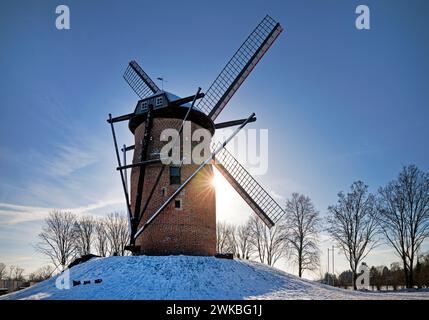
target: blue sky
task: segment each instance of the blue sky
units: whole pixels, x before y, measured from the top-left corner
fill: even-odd
[[[167,80],[165,89],[181,96],[193,94],[198,86],[206,89],[248,34],[267,13],[280,22],[285,30],[217,120],[221,121],[245,117],[255,111],[258,121],[250,127],[269,130],[269,165],[267,174],[256,178],[282,203],[294,191],[308,194],[324,216],[328,205],[336,202],[336,194],[358,179],[365,181],[373,191],[396,176],[403,165],[414,163],[425,171],[429,170],[429,152],[427,147],[429,106],[429,3],[425,1],[306,1],[162,1],[65,1],[71,12],[71,30],[60,31],[55,28],[55,7],[64,2],[2,1],[0,11],[0,261],[21,265],[30,271],[45,262],[32,248],[44,217],[51,208],[68,208],[101,216],[124,207],[109,129],[105,121],[109,112],[118,115],[133,111],[137,98],[121,77],[129,60],[136,59],[153,78],[164,76]],[[252,212],[237,195],[232,195],[227,206],[219,204],[218,219],[240,223]],[[371,30],[360,31],[355,28],[355,9],[358,4],[367,4],[371,11]],[[366,260],[375,264],[397,260],[388,248],[381,247]],[[118,129],[119,139],[127,144],[132,142],[132,136],[124,126]],[[345,262],[338,256],[338,269],[346,268]],[[323,238],[323,254],[331,241]],[[323,256],[322,267],[327,264]]]

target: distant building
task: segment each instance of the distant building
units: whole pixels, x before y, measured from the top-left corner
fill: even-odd
[[[0,280],[0,295],[2,295],[15,291],[22,289],[29,286],[30,284],[26,281],[11,280],[7,279],[8,280]]]

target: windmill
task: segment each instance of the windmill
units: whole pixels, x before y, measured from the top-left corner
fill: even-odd
[[[135,61],[130,62],[124,74],[124,78],[140,99],[132,113],[114,117],[110,114],[108,121],[111,127],[118,165],[117,169],[120,174],[128,213],[131,238],[127,249],[136,254],[160,255],[173,254],[204,255],[215,255],[216,245],[216,212],[215,191],[210,182],[213,177],[213,165],[219,171],[265,224],[271,228],[285,212],[269,194],[232,155],[224,146],[248,123],[256,121],[255,114],[251,114],[248,118],[220,123],[213,123],[243,82],[282,31],[280,24],[267,15],[263,19],[251,33],[222,70],[204,95],[199,87],[197,93],[184,98],[180,98],[159,88]],[[238,126],[231,136],[213,149],[210,155],[200,164],[183,164],[167,165],[163,163],[162,155],[160,151],[165,144],[160,137],[165,128],[174,128],[178,130],[177,140],[183,139],[183,130],[185,123],[190,123],[192,130],[204,128],[209,131],[211,138],[217,129]],[[115,132],[114,123],[127,120],[130,131],[134,134],[135,144],[131,146],[123,146],[123,163],[122,163]],[[126,156],[128,151],[134,151],[132,163],[127,164]],[[130,179],[128,188],[128,169],[131,169]],[[180,148],[180,154],[185,154]]]

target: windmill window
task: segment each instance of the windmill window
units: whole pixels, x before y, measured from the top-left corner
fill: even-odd
[[[170,169],[170,184],[180,184],[181,182],[181,169],[182,168],[178,167],[171,166]]]
[[[161,190],[162,197],[163,196],[167,195],[166,194],[166,189],[164,186]]]
[[[161,96],[162,97],[157,97],[156,100],[156,106],[161,106],[163,103],[163,97]]]
[[[182,209],[182,200],[180,199],[176,199],[175,202],[175,209],[180,209],[178,210]]]
[[[143,110],[147,108],[147,103],[148,105],[147,101],[143,101],[145,102],[142,102],[141,107],[142,111]]]

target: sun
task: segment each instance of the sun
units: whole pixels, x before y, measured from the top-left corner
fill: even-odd
[[[223,189],[227,186],[227,182],[225,179],[217,169],[214,169],[213,171],[213,175],[211,183],[214,188],[215,186],[216,191],[225,190]]]
[[[216,193],[216,200],[222,203],[230,203],[235,195],[235,191],[228,181],[225,178],[220,171],[215,168],[213,170],[213,176],[211,180],[211,184],[214,189]]]
[[[216,201],[216,216],[218,221],[226,221],[229,223],[234,223],[238,225],[245,223],[250,216],[251,210],[246,203],[230,183],[226,179],[219,170],[215,167],[213,167],[213,175],[210,182],[215,191]]]

